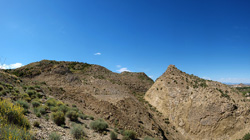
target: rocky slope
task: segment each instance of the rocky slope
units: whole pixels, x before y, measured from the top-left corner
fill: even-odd
[[[98,118],[104,118],[109,124],[118,129],[127,129],[136,131],[137,135],[140,137],[150,136],[161,139],[167,139],[166,137],[167,124],[160,122],[161,118],[157,117],[143,102],[139,101],[137,97],[143,97],[145,93],[153,84],[153,80],[143,73],[138,73],[124,72],[120,74],[112,72],[101,66],[75,62],[65,62],[63,61],[59,62],[55,61],[43,60],[43,61],[32,63],[23,67],[13,70],[6,70],[6,72],[13,74],[19,77],[25,82],[34,84],[41,83],[41,88],[44,85],[49,88],[42,88],[45,92],[69,104],[75,104],[83,111]],[[171,136],[167,136],[169,140],[174,138]]]
[[[233,140],[241,138],[244,134],[248,133],[250,128],[249,115],[249,103],[238,91],[218,82],[205,80],[195,76],[187,74],[177,69],[174,65],[170,65],[165,73],[160,77],[156,81],[153,85],[147,92],[144,98],[161,113],[175,128],[179,132],[188,140],[195,140],[193,139],[202,140]]]

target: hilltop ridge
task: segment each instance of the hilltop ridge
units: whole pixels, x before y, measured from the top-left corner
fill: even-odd
[[[249,130],[249,103],[244,102],[244,97],[232,88],[218,82],[203,79],[196,76],[187,74],[178,69],[174,65],[170,65],[161,77],[159,77],[153,85],[147,92],[145,96],[145,99],[168,119],[170,123],[174,125],[177,130],[188,139],[210,139],[211,137],[214,139],[234,139],[242,137],[242,133],[247,133]]]

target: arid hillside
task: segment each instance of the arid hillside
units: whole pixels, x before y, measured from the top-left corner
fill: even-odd
[[[46,86],[45,91],[56,98],[64,101],[69,104],[76,104],[79,109],[93,116],[104,119],[114,127],[121,130],[123,129],[127,129],[135,131],[139,137],[150,136],[161,139],[171,139],[176,136],[167,136],[169,138],[166,138],[167,133],[166,123],[161,123],[161,118],[156,115],[154,111],[150,110],[149,105],[144,102],[143,97],[148,89],[151,87],[154,82],[146,74],[142,73],[122,72],[124,73],[115,73],[101,66],[75,62],[65,62],[63,61],[59,62],[55,61],[43,60],[43,61],[32,63],[23,67],[13,70],[5,70],[9,73],[14,74],[27,83],[40,83],[42,88],[44,84]]]
[[[239,92],[235,89],[221,83],[209,80],[205,80],[193,75],[190,75],[177,69],[174,65],[170,65],[165,73],[157,79],[153,86],[148,90],[145,96],[145,100],[147,101],[159,111],[176,129],[179,132],[188,140],[233,140],[241,138],[247,133],[248,133],[250,128],[249,115],[250,115],[249,108],[249,101]]]

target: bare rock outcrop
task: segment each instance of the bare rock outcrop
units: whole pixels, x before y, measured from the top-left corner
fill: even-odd
[[[245,101],[245,99],[233,89],[221,83],[209,80],[202,79],[196,76],[187,74],[177,69],[174,65],[170,65],[165,73],[160,77],[156,81],[153,85],[147,92],[145,96],[145,99],[168,119],[171,124],[188,140],[200,139],[205,140],[221,140],[238,139],[250,131],[249,112],[249,102]]]

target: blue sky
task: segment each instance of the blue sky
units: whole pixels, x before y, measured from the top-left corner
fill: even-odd
[[[101,65],[115,72],[126,70],[134,72],[143,72],[155,79],[159,77],[167,68],[169,64],[173,64],[183,71],[205,78],[225,82],[237,82],[250,83],[250,7],[250,0],[130,0],[19,0],[0,0],[0,55],[2,67],[9,68],[13,68],[43,59],[86,62],[88,63]]]

